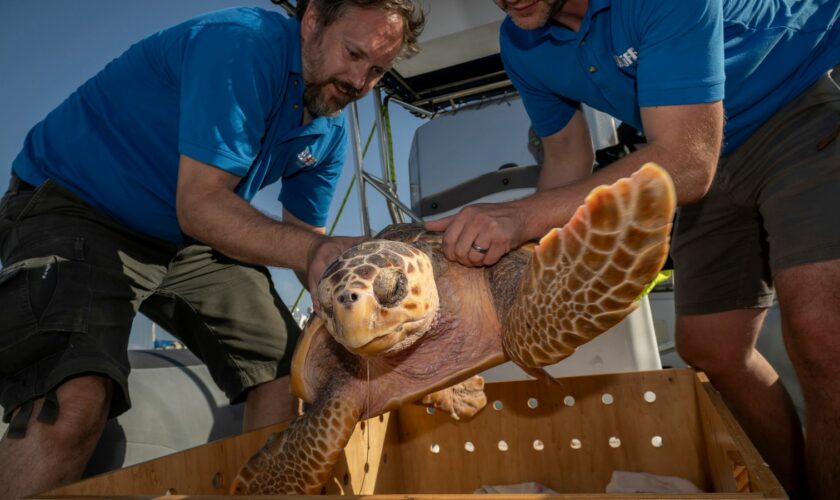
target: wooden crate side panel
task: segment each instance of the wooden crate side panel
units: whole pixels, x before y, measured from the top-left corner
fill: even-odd
[[[69,496],[164,495],[167,491],[196,495],[218,495],[227,493],[233,480],[247,460],[263,445],[270,434],[284,430],[288,424],[283,423],[213,442],[132,466],[96,476],[53,490],[43,495]]]
[[[712,485],[704,467],[705,453],[697,413],[692,371],[662,371],[561,379],[559,385],[535,381],[487,384],[488,406],[470,423],[454,423],[448,415],[429,415],[422,409],[407,407],[399,410],[405,491],[421,494],[466,494],[482,486],[537,481],[561,493],[603,493],[614,469],[685,477],[707,491]],[[651,404],[643,398],[646,391],[656,393],[656,400]],[[662,447],[654,447],[651,441],[656,435],[662,438]],[[613,404],[605,405],[601,400],[607,393],[613,398]],[[614,448],[609,445],[610,438],[618,438],[622,444]],[[575,399],[573,407],[563,403],[568,395]],[[502,402],[502,410],[493,409],[494,400]],[[537,401],[537,408],[528,407],[531,397]],[[572,447],[572,439],[580,442],[579,450]]]
[[[232,481],[249,457],[261,448],[271,433],[283,431],[288,425],[284,423],[211,443],[94,477],[50,491],[44,495],[63,497],[69,496],[162,495],[167,492],[192,495],[226,495]],[[391,415],[387,414],[358,424],[324,489],[326,494],[349,495],[371,494],[380,484],[387,491],[401,491],[399,469],[399,458],[397,431],[389,429],[397,425],[390,423]],[[388,468],[388,461],[395,462]]]
[[[398,468],[393,467],[399,460],[396,435],[397,418],[395,414],[389,413],[359,423],[345,448],[343,455],[333,470],[332,476],[325,487],[326,494],[353,495],[369,494],[380,490],[397,492],[401,491],[401,479]]]
[[[723,401],[720,395],[712,386],[705,374],[697,373],[695,377],[696,392],[711,476],[717,490],[731,492],[760,492],[763,498],[783,499],[787,497],[781,485],[770,470]]]
[[[406,492],[404,480],[402,472],[404,461],[410,462],[411,457],[404,457],[399,437],[401,425],[398,412],[392,412],[388,414],[390,420],[386,430],[385,441],[382,458],[380,462],[380,471],[373,489],[371,493],[379,493],[400,494]]]

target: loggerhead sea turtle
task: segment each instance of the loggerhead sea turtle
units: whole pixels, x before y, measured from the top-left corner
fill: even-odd
[[[649,163],[631,177],[593,190],[566,226],[551,231],[536,245],[527,245],[509,254],[492,267],[472,268],[448,261],[440,250],[441,236],[411,225],[397,225],[384,229],[375,239],[353,246],[326,270],[318,287],[321,315],[310,320],[293,356],[292,391],[312,406],[281,434],[275,434],[245,465],[231,487],[233,493],[318,493],[358,422],[418,401],[450,411],[455,416],[471,416],[484,407],[483,380],[473,375],[510,359],[530,373],[547,377],[541,368],[571,355],[576,348],[618,323],[637,307],[637,297],[664,264],[675,203],[674,187],[666,171]]]

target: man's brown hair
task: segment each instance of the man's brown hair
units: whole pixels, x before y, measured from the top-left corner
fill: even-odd
[[[423,29],[425,21],[425,15],[415,0],[298,0],[296,14],[297,19],[301,21],[307,8],[311,3],[317,11],[320,25],[324,27],[328,26],[340,18],[348,6],[355,6],[361,8],[375,8],[385,12],[398,14],[403,20],[403,42],[400,57],[406,58],[419,52],[418,38]]]

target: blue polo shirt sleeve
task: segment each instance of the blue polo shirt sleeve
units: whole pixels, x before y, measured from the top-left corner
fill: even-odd
[[[570,121],[579,107],[579,103],[538,86],[540,79],[544,77],[531,70],[533,55],[528,53],[528,50],[517,47],[510,38],[510,30],[513,24],[510,18],[506,18],[500,31],[499,38],[502,60],[508,77],[518,91],[535,131],[541,137],[547,137],[563,129]],[[537,62],[538,65],[545,62]]]
[[[188,40],[181,67],[181,85],[179,139],[179,152],[196,160],[215,166],[240,177],[244,176],[258,154],[272,103],[271,57],[277,57],[264,39],[252,30],[236,24],[198,26]]]
[[[725,78],[722,9],[722,0],[695,0],[685,1],[637,0],[633,9],[639,39],[638,52],[637,89],[640,107],[705,103],[723,100]]]
[[[335,191],[338,180],[345,161],[347,146],[347,136],[346,125],[343,116],[339,123],[332,126],[331,139],[326,156],[322,159],[316,167],[303,169],[290,176],[283,178],[279,199],[285,209],[302,221],[312,226],[319,227],[325,227],[327,222],[329,210]]]

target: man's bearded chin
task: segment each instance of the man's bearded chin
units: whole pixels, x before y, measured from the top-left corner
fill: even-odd
[[[318,116],[335,117],[351,102],[356,100],[361,97],[361,92],[353,88],[350,85],[332,80],[323,83],[315,84],[306,84],[304,89],[303,100],[304,104],[310,113],[314,116]],[[325,96],[325,88],[331,83],[339,89],[347,93],[349,97],[345,100],[339,100],[332,96]]]
[[[511,15],[516,25],[523,29],[535,29],[540,28],[549,23],[561,10],[567,2],[567,0],[539,0],[539,1],[548,5],[549,7],[548,11],[541,13],[546,17],[538,19],[537,25],[520,26],[520,22],[516,16]],[[507,0],[496,0],[496,4],[505,11],[506,14],[510,15],[509,6]]]

